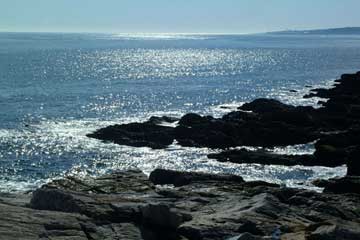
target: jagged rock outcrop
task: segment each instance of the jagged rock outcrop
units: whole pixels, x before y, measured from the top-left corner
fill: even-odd
[[[238,111],[234,111],[225,115],[221,118],[216,118],[209,116],[202,116],[192,113],[184,115],[180,120],[167,117],[152,117],[146,122],[111,126],[97,131],[88,136],[131,146],[146,146],[154,148],[164,148],[175,140],[182,146],[225,149],[223,153],[209,155],[210,157],[223,161],[230,161],[236,163],[255,163],[264,164],[322,166],[331,167],[348,164],[348,175],[359,175],[358,150],[360,143],[360,72],[355,74],[343,74],[340,79],[335,81],[334,87],[329,89],[315,89],[305,97],[320,97],[328,99],[319,103],[323,106],[318,109],[306,106],[293,106],[285,104],[273,99],[257,99],[240,107]],[[270,152],[260,151],[251,152],[244,150],[226,150],[231,147],[244,146],[269,147],[308,143],[317,140],[315,146],[316,150],[314,155],[298,156],[287,155],[287,156],[276,155]],[[179,121],[177,125],[172,127],[164,126],[163,122],[175,122]]]

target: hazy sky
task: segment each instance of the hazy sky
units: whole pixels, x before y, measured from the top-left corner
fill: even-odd
[[[360,0],[0,0],[0,31],[32,31],[89,32],[189,32],[226,33],[243,33],[290,29],[306,29],[351,26],[360,26]]]

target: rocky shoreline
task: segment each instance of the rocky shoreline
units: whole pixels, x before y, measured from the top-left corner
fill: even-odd
[[[240,106],[237,111],[230,112],[221,118],[217,118],[190,113],[179,119],[168,117],[151,117],[148,121],[141,123],[133,123],[109,126],[87,135],[90,137],[123,145],[138,147],[165,148],[175,141],[182,146],[191,147],[204,147],[224,150],[218,154],[212,154],[208,157],[224,162],[229,161],[235,163],[254,163],[276,165],[297,165],[334,167],[346,164],[351,174],[359,175],[359,161],[355,161],[359,157],[360,141],[360,72],[353,74],[343,74],[340,79],[335,81],[334,87],[329,89],[314,89],[304,98],[317,97],[328,99],[320,102],[321,108],[306,106],[294,106],[285,104],[273,99],[258,99]],[[242,146],[263,147],[261,148],[304,144],[316,141],[314,154],[301,156],[291,155],[278,155],[263,150],[257,151],[249,151],[245,149],[235,150],[230,148]],[[173,122],[177,123],[175,127],[166,126]]]
[[[330,182],[325,183],[325,193],[320,193],[302,189],[283,188],[278,185],[259,181],[245,182],[240,176],[177,172],[169,170],[157,169],[148,177],[138,170],[118,172],[96,178],[88,177],[84,179],[68,178],[51,182],[30,194],[24,195],[0,194],[0,239],[118,239],[171,240],[226,239],[231,240],[262,239],[360,239],[360,193],[340,193],[348,183]],[[352,177],[349,181],[353,184],[350,188],[359,189],[360,177]]]
[[[0,239],[86,239],[203,240],[211,239],[232,240],[266,239],[297,240],[360,239],[360,73],[342,75],[332,89],[314,89],[307,97],[319,97],[329,99],[322,102],[320,108],[287,105],[273,99],[257,99],[220,118],[188,114],[179,119],[168,117],[153,117],[143,123],[133,123],[106,127],[88,135],[93,138],[136,147],[165,148],[176,140],[181,146],[202,147],[221,149],[220,153],[208,156],[222,162],[245,163],[255,163],[271,165],[297,165],[333,167],[346,164],[348,168],[347,175],[343,178],[314,181],[315,185],[324,188],[323,193],[300,189],[289,188],[260,181],[245,182],[241,176],[217,174],[183,172],[161,169],[154,170],[148,177],[139,170],[132,170],[116,172],[96,178],[88,177],[82,179],[71,177],[53,181],[30,193],[24,194],[0,193]],[[315,154],[303,155],[281,155],[261,149],[253,151],[233,147],[250,146],[264,148],[308,143],[315,141]],[[176,123],[175,128],[163,123]]]

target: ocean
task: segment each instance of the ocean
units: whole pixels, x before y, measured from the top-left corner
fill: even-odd
[[[179,117],[185,113],[192,112],[208,115],[220,116],[245,102],[261,97],[275,98],[290,104],[317,106],[318,99],[302,99],[311,88],[330,87],[341,74],[360,70],[360,35],[317,35],[295,34],[288,35],[264,34],[245,35],[133,34],[9,33],[0,33],[0,192],[14,192],[31,190],[49,181],[68,175],[78,176],[99,175],[112,171],[133,168],[139,168],[148,174],[157,167],[189,171],[221,172],[241,175],[247,180],[263,180],[295,187],[315,188],[310,184],[313,179],[345,175],[346,167],[331,168],[294,166],[294,167],[223,163],[208,159],[205,155],[219,151],[215,149],[181,147],[175,142],[169,148],[162,150],[121,146],[88,138],[84,135],[111,124],[144,121],[151,116],[169,115]],[[314,151],[313,143],[301,145],[270,149],[278,153],[297,154],[310,153]]]

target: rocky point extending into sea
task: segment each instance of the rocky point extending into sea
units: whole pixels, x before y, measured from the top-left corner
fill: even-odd
[[[217,118],[189,113],[179,119],[168,117],[152,117],[147,122],[108,126],[88,135],[93,138],[136,147],[165,148],[176,140],[181,146],[202,147],[222,149],[220,153],[208,155],[209,158],[236,163],[254,163],[272,165],[297,165],[334,167],[346,164],[348,169],[345,177],[326,180],[316,180],[314,184],[325,189],[322,193],[303,189],[290,188],[260,181],[245,182],[241,176],[217,174],[183,172],[161,169],[154,170],[149,177],[139,170],[121,171],[95,178],[91,177],[79,178],[69,177],[51,182],[30,193],[0,193],[0,239],[91,239],[200,240],[204,239],[239,240],[276,239],[289,240],[318,239],[323,240],[360,239],[360,72],[355,74],[343,74],[331,89],[314,89],[306,97],[320,97],[328,100],[320,102],[321,108],[305,106],[291,106],[272,99],[258,99],[240,106],[238,110]],[[272,147],[307,143],[315,141],[315,154],[303,155],[281,155],[261,150],[233,149],[239,146]],[[176,123],[176,127],[165,126],[164,122]]]

